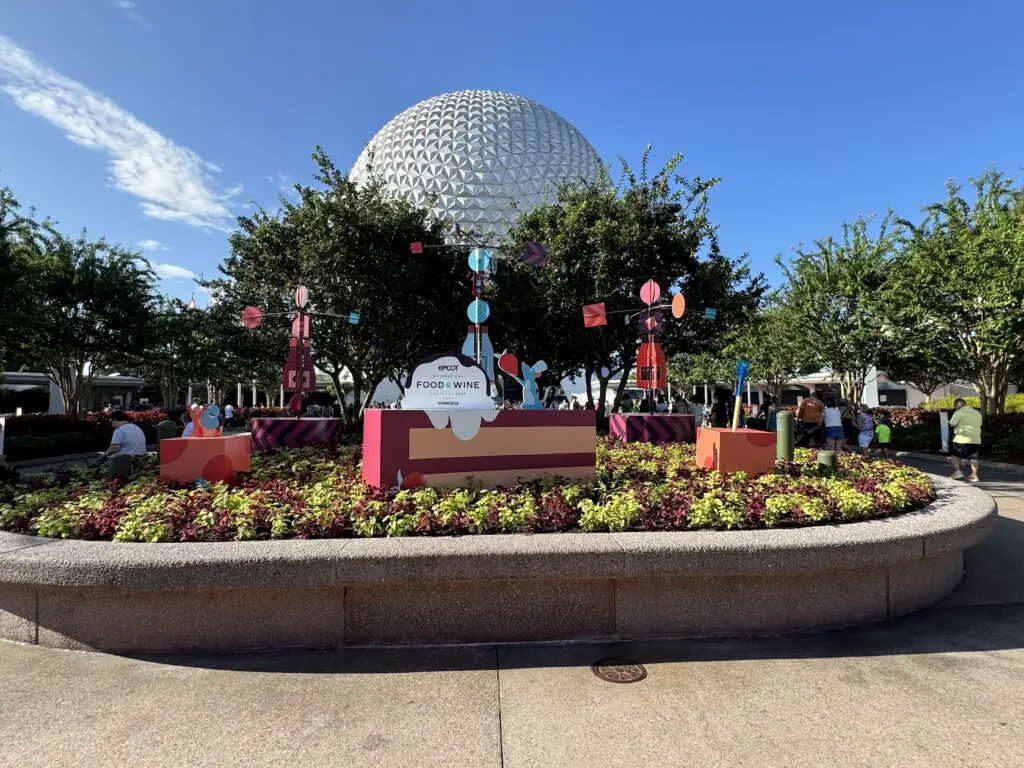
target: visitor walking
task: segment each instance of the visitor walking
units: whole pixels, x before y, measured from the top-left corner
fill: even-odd
[[[115,410],[109,416],[114,429],[110,445],[106,453],[107,457],[118,453],[136,456],[144,456],[147,452],[146,438],[141,428],[134,424],[129,422],[127,416],[123,410]]]
[[[891,439],[891,432],[890,419],[888,414],[883,414],[879,419],[875,429],[875,434],[877,442],[885,459],[890,459],[889,446]]]
[[[857,420],[858,438],[858,444],[861,454],[864,458],[868,458],[870,454],[870,447],[875,436],[875,426],[870,407],[863,403],[859,408],[859,415]]]
[[[233,405],[229,401],[224,408],[224,412],[225,426],[230,428],[234,426],[233,422],[235,410]]]
[[[963,479],[969,482],[978,482],[978,458],[981,444],[982,414],[967,404],[963,398],[958,398],[954,403],[954,412],[949,422],[950,427],[954,430],[954,437],[952,443],[952,454],[950,458],[954,466],[953,479]],[[968,461],[972,472],[965,477],[960,463],[964,460]]]
[[[797,411],[797,419],[802,431],[810,443],[814,444],[810,447],[818,447],[822,441],[821,428],[825,408],[824,404],[813,391],[809,396],[801,401]]]
[[[830,400],[824,412],[824,423],[826,443],[829,450],[839,453],[844,437],[841,410],[835,400]]]
[[[656,404],[655,409],[657,413],[666,413],[670,410],[664,393],[658,391],[656,399]]]
[[[764,415],[764,430],[771,432],[777,432],[777,418],[781,409],[775,396],[768,395],[761,407]]]

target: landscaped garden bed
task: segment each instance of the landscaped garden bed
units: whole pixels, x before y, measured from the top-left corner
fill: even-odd
[[[106,479],[101,468],[84,466],[24,478],[0,489],[0,529],[50,537],[152,542],[470,534],[522,532],[725,529],[788,527],[880,517],[918,509],[934,500],[934,491],[925,474],[896,463],[841,456],[836,476],[819,476],[811,451],[798,451],[795,463],[755,479],[697,469],[692,445],[623,445],[602,441],[599,445],[597,484],[553,479],[499,490],[474,488],[446,491],[423,488],[395,492],[366,488],[360,480],[358,448],[343,447],[335,451],[313,448],[253,456],[252,473],[232,484],[173,489],[157,481],[155,457],[139,460],[134,477],[126,483]]]

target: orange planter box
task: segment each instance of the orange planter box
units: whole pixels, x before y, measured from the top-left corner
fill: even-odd
[[[161,482],[188,484],[200,478],[209,482],[228,482],[233,479],[236,473],[247,473],[251,471],[251,437],[248,432],[226,436],[195,438],[168,438],[160,441],[160,478]]]
[[[724,473],[744,472],[751,478],[768,472],[774,469],[776,460],[776,433],[747,429],[711,428],[699,428],[697,432],[696,455],[698,467],[709,469],[714,469]]]

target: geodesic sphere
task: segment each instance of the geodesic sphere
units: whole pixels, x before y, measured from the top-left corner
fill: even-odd
[[[352,168],[351,177],[356,183],[378,173],[391,191],[490,241],[502,236],[519,212],[526,212],[544,199],[554,199],[555,186],[562,181],[595,180],[599,158],[587,140],[567,120],[540,104],[512,94],[492,91],[469,90],[441,94],[408,108],[385,125],[367,145]]]

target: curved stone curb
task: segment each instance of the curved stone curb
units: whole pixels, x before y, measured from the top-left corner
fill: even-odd
[[[923,511],[891,518],[828,526],[750,531],[506,535],[166,544],[153,545],[44,539],[0,532],[0,637],[71,647],[97,647],[117,650],[230,649],[286,645],[376,644],[394,642],[450,642],[745,633],[799,629],[882,619],[928,605],[951,591],[961,578],[963,550],[984,538],[996,522],[996,502],[981,489],[932,476],[939,499]],[[221,640],[208,642],[212,627],[231,619],[231,613],[259,626],[227,632]],[[168,636],[168,624],[205,617],[192,636],[180,626]],[[764,615],[740,617],[751,609]]]

